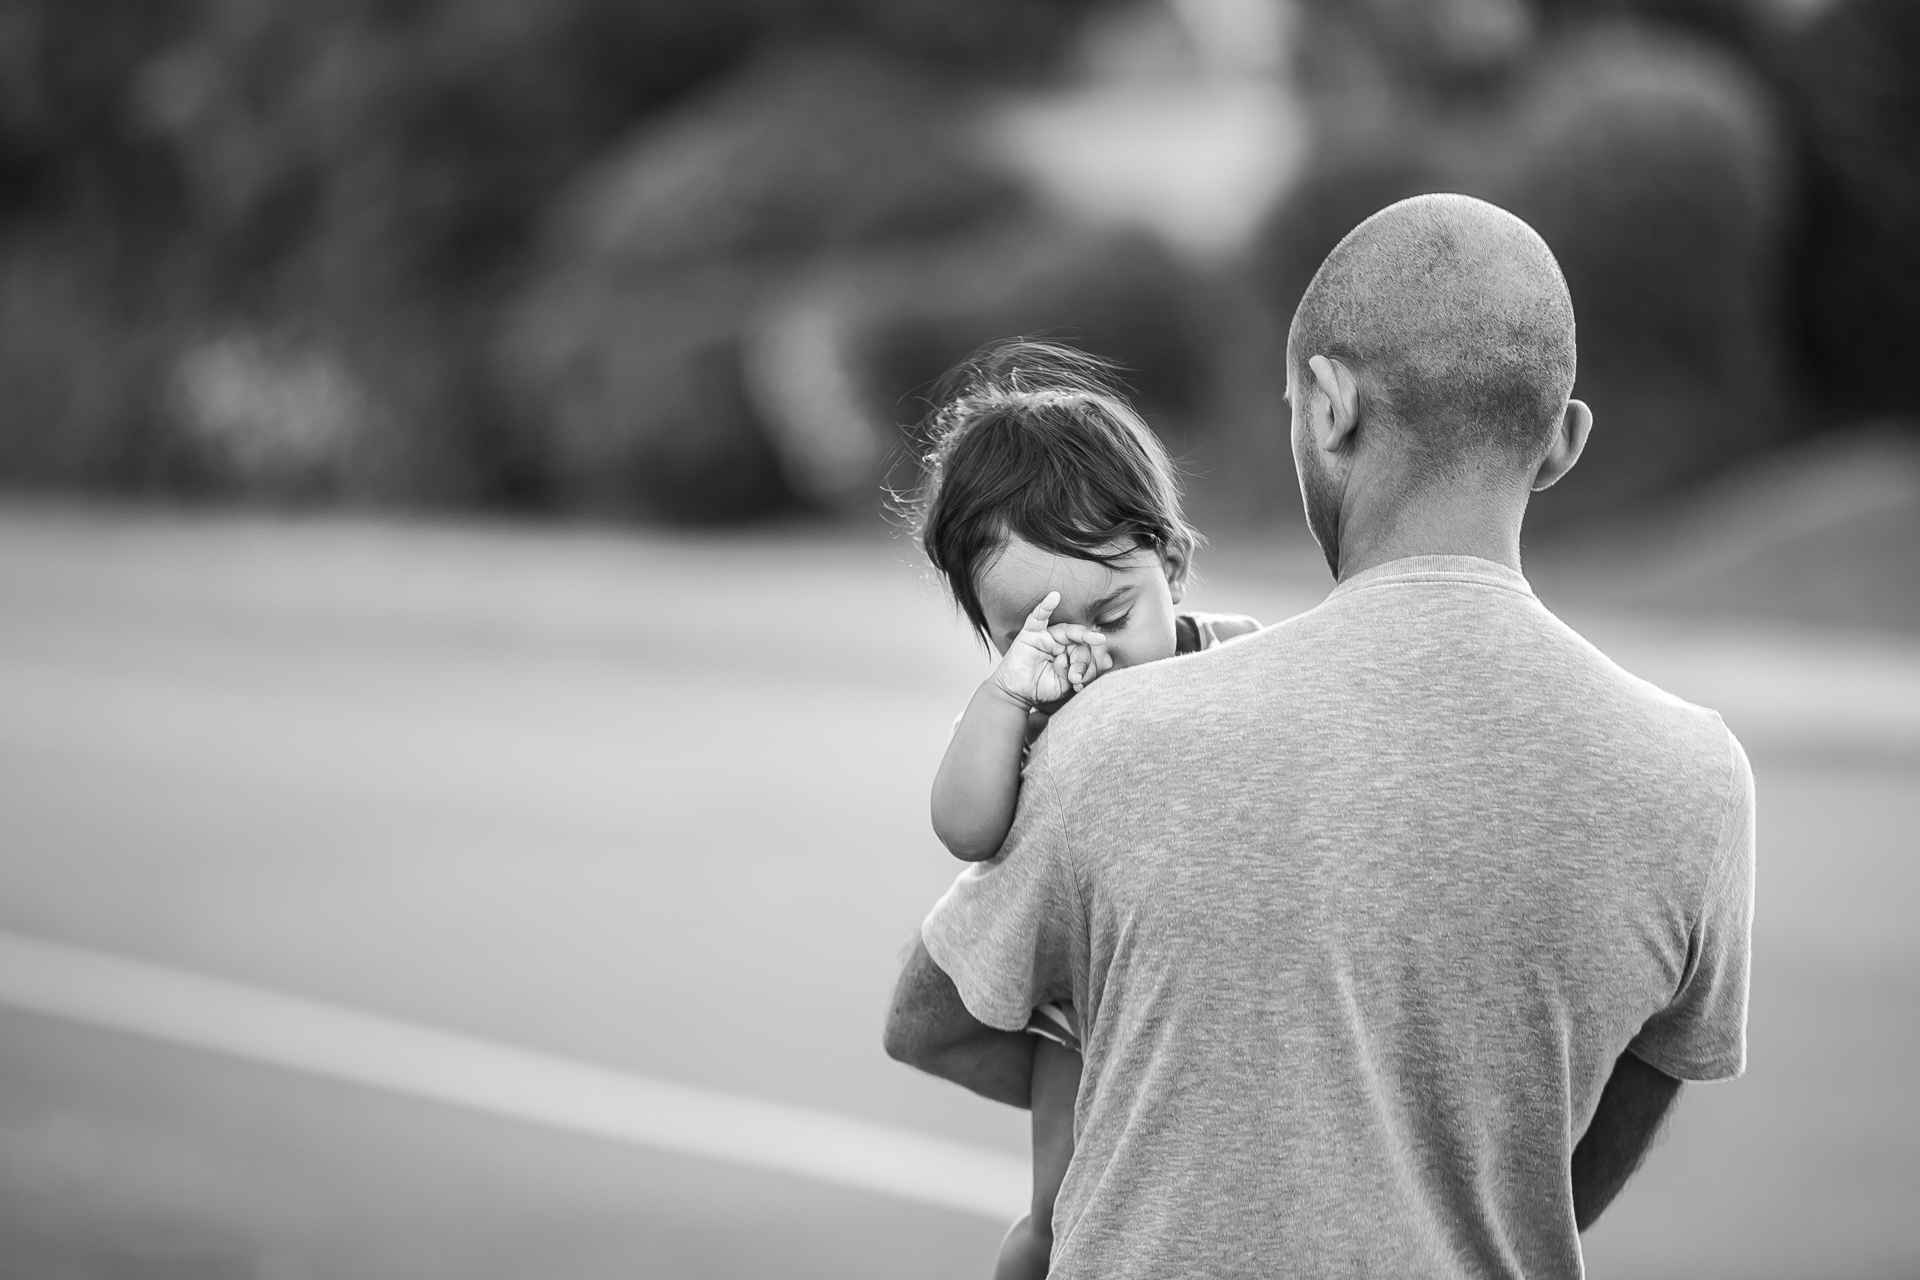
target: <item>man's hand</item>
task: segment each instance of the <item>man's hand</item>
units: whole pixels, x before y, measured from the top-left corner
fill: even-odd
[[[1113,663],[1105,648],[1106,640],[1102,633],[1077,624],[1048,624],[1053,609],[1057,607],[1061,597],[1058,591],[1048,593],[1031,612],[990,678],[997,689],[1029,707],[1043,707],[1068,697],[1109,669]]]
[[[1572,1189],[1577,1229],[1583,1232],[1599,1217],[1639,1167],[1679,1091],[1682,1082],[1666,1075],[1629,1052],[1621,1054],[1604,1089],[1588,1128],[1572,1154]]]
[[[923,942],[917,941],[896,987],[884,1036],[885,1050],[892,1058],[1000,1102],[1022,1108],[1030,1106],[1034,1037],[1021,1032],[1003,1032],[978,1021],[967,1011],[953,982],[932,960]]]

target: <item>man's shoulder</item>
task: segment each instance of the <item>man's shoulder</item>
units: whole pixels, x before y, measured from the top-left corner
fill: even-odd
[[[1716,750],[1722,749],[1729,733],[1716,710],[1688,701],[1626,668],[1587,638],[1553,614],[1542,611],[1555,629],[1566,662],[1582,670],[1587,685],[1611,695],[1600,701],[1620,709],[1639,713],[1628,718],[1663,723],[1673,732]]]
[[[1666,777],[1669,784],[1701,801],[1728,786],[1740,748],[1717,710],[1690,702],[1626,668],[1566,623],[1542,609],[1554,633],[1546,639],[1556,652],[1547,670],[1552,688],[1540,692],[1542,700],[1557,704],[1557,716],[1564,724],[1582,726],[1576,736],[1585,737],[1595,762],[1607,758],[1629,759]]]
[[[1244,626],[1230,626],[1204,650],[1106,674],[1083,690],[1056,714],[1040,741],[1048,745],[1048,752],[1058,763],[1083,755],[1112,756],[1116,740],[1124,742],[1128,756],[1152,756],[1158,743],[1173,741],[1172,729],[1211,718],[1212,707],[1238,705],[1244,698],[1245,690],[1262,682],[1266,665],[1249,643],[1266,631],[1253,619],[1237,615],[1203,615]]]

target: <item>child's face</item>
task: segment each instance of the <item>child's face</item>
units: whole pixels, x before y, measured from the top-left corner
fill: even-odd
[[[1137,549],[1112,566],[1043,550],[1015,536],[981,571],[977,587],[994,649],[1003,655],[1031,612],[1049,591],[1060,591],[1061,599],[1049,618],[1051,623],[1076,623],[1099,630],[1107,637],[1107,649],[1115,667],[1128,667],[1173,656],[1176,646],[1174,607],[1182,597],[1186,567],[1184,554]]]

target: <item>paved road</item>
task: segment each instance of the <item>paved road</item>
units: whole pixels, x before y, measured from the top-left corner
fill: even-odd
[[[923,788],[980,661],[899,547],[820,531],[699,541],[546,530],[163,518],[13,507],[0,519],[0,929],[156,961],[582,1060],[1019,1152],[1021,1119],[894,1067],[876,1051],[877,1022],[897,955],[952,869],[925,831]],[[1000,1227],[983,1219],[751,1169],[545,1130],[32,1014],[0,1011],[0,1275],[328,1277],[982,1275]],[[1910,1274],[1920,1250],[1906,1207],[1920,1201],[1920,1116],[1908,1066],[1920,1046],[1920,946],[1909,937],[1920,867],[1920,759],[1905,739],[1920,660],[1896,642],[1741,636],[1748,672],[1729,692],[1724,635],[1599,615],[1578,619],[1629,662],[1685,694],[1698,681],[1754,746],[1763,800],[1763,881],[1752,1072],[1742,1084],[1692,1090],[1669,1140],[1591,1243],[1594,1276]],[[1249,574],[1227,562],[1206,590],[1213,603],[1281,617],[1318,597],[1311,571]],[[1861,671],[1887,695],[1854,707]]]

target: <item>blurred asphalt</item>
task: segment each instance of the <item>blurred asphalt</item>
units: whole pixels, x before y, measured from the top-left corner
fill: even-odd
[[[1025,1119],[893,1066],[878,1051],[879,1020],[899,953],[954,870],[925,829],[924,787],[981,661],[900,542],[806,528],[701,539],[528,527],[176,516],[13,503],[0,521],[0,928],[217,975],[609,1066],[925,1131],[1019,1153]],[[985,1276],[1001,1224],[790,1177],[546,1130],[40,1016],[0,1010],[0,1277],[220,1277]],[[1543,597],[1633,671],[1722,709],[1754,753],[1763,813],[1751,1073],[1741,1083],[1689,1089],[1669,1138],[1589,1243],[1592,1276],[1906,1276],[1920,1270],[1920,1099],[1913,1088],[1920,1010],[1920,639],[1897,629],[1845,630],[1626,606],[1572,556],[1534,574]],[[1324,594],[1324,568],[1285,544],[1222,550],[1196,604],[1280,618]]]

